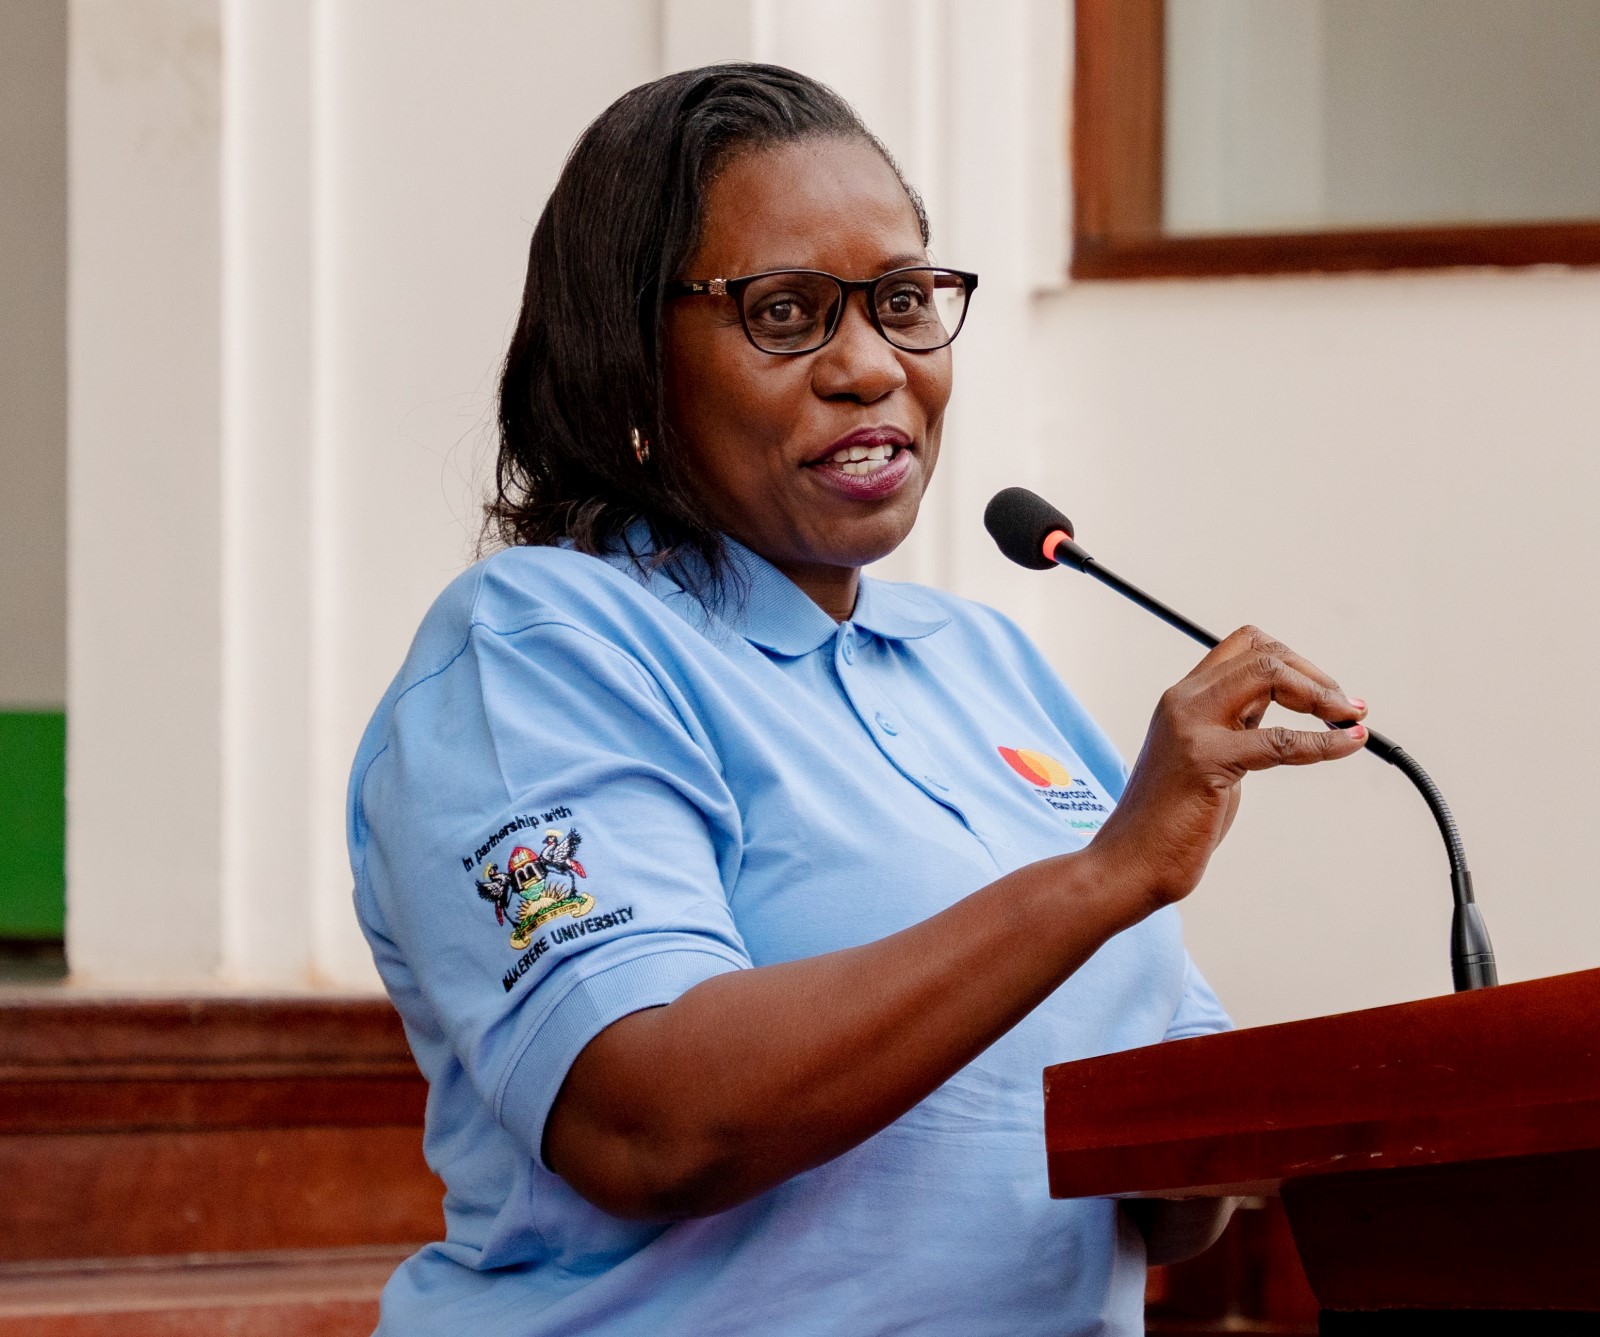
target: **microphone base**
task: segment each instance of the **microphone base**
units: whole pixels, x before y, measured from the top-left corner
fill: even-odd
[[[1452,922],[1451,943],[1452,974],[1455,991],[1459,992],[1498,985],[1498,977],[1493,950],[1481,915],[1475,903],[1469,902],[1456,904]]]

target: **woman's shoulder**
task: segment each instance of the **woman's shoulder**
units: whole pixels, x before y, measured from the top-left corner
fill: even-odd
[[[470,620],[492,631],[511,631],[545,620],[585,623],[601,611],[611,616],[654,618],[659,601],[645,589],[644,576],[630,559],[594,556],[564,545],[509,546],[481,560],[458,580],[471,579]]]
[[[483,706],[516,698],[524,713],[546,695],[529,686],[542,674],[554,674],[566,681],[637,693],[653,691],[649,667],[669,653],[676,619],[644,584],[645,576],[630,562],[613,561],[554,546],[505,548],[473,564],[445,586],[424,615],[402,663],[369,720],[357,753],[352,779],[355,785],[401,731],[412,739],[444,743],[460,733],[459,711],[462,700],[474,696]]]
[[[665,612],[659,599],[646,588],[642,576],[631,563],[593,556],[563,546],[519,546],[502,549],[474,563],[446,586],[424,615],[401,673],[402,678],[428,677],[461,651],[475,629],[493,635],[515,635],[545,625],[573,629],[620,640],[660,622]]]

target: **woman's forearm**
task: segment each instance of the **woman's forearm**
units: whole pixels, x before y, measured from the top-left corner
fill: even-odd
[[[1024,867],[922,923],[871,944],[781,965],[731,972],[699,984],[670,1005],[634,1013],[609,1027],[587,1046],[573,1066],[548,1119],[545,1142],[546,1161],[588,1199],[617,1216],[668,1219],[720,1211],[848,1150],[907,1111],[1021,1020],[1113,935],[1141,919],[1156,903],[1096,859],[1090,849]]]

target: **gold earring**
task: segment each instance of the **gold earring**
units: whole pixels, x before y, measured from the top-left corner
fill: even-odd
[[[632,446],[637,462],[642,466],[650,459],[650,442],[648,437],[641,433],[638,428],[634,426],[631,430],[631,438]]]

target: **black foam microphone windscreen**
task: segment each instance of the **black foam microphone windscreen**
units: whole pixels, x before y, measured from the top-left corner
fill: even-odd
[[[1069,518],[1050,503],[1024,487],[1009,487],[995,494],[988,504],[984,514],[984,526],[1005,557],[1025,567],[1038,570],[1050,569],[1056,564],[1043,550],[1044,540],[1053,532],[1062,531],[1071,539],[1075,534]]]

